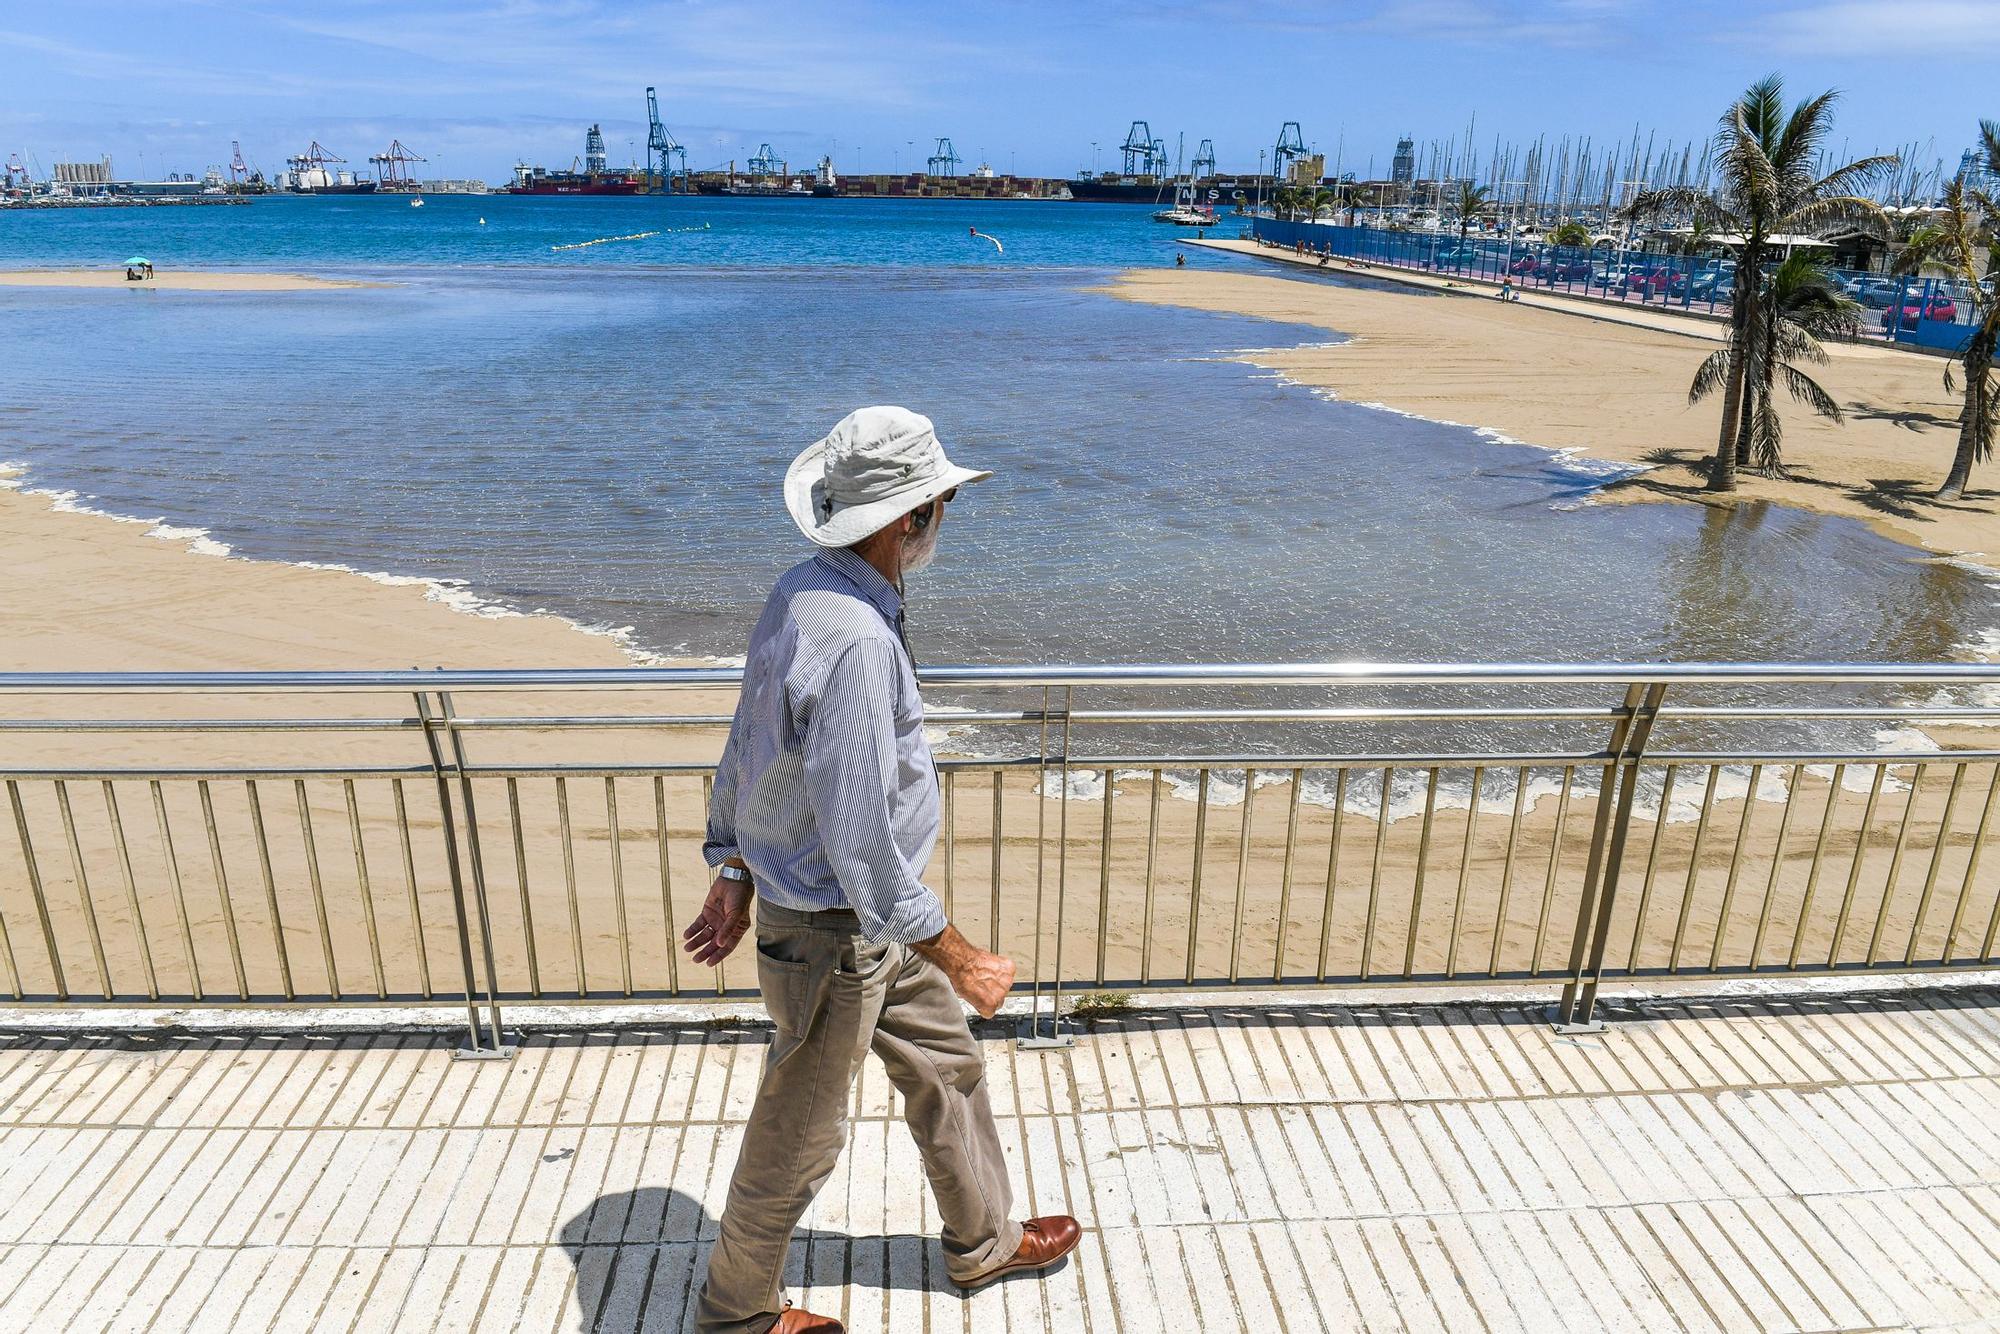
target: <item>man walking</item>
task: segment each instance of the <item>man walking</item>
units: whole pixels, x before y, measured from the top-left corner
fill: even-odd
[[[959,998],[990,1018],[1011,989],[1015,965],[966,941],[920,878],[940,829],[939,790],[903,620],[902,582],[935,556],[946,505],[961,487],[991,475],[950,464],[928,418],[895,406],[858,409],[792,462],[784,486],[791,517],[822,551],[780,577],[750,638],[741,696],[714,786],[704,854],[719,875],[683,942],[698,963],[720,962],[750,928],[750,900],[757,898],[755,952],[762,998],[776,1028],[698,1303],[697,1328],[707,1334],[840,1334],[840,1322],[784,1305],[779,1287],[792,1233],[844,1147],[848,1095],[864,1054],[873,1049],[899,1091],[939,1209],[947,1274],[965,1289],[1056,1262],[1075,1246],[1080,1227],[1066,1215],[1013,1222],[1007,1171],[975,1043]]]

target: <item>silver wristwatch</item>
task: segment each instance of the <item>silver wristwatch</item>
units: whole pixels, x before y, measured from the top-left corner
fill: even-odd
[[[722,878],[738,882],[749,883],[752,878],[750,873],[747,869],[727,864],[722,864],[717,867],[717,874]]]

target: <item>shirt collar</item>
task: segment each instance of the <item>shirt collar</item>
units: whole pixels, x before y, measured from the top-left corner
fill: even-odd
[[[902,608],[902,598],[894,586],[873,566],[848,548],[830,548],[817,553],[816,558],[823,566],[847,579],[863,597],[875,606],[893,624]]]

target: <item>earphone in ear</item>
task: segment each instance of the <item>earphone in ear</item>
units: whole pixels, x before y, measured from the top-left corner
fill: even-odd
[[[913,524],[913,532],[921,533],[929,527],[933,520],[936,502],[934,501],[911,513]]]

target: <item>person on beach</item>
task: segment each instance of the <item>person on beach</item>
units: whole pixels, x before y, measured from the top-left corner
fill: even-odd
[[[781,1279],[793,1231],[840,1158],[851,1086],[867,1051],[874,1050],[899,1093],[938,1205],[946,1274],[963,1289],[1055,1264],[1076,1245],[1081,1228],[1067,1215],[1012,1221],[1012,1190],[975,1040],[961,1000],[989,1019],[1008,995],[1016,969],[1009,958],[979,949],[959,933],[921,877],[940,829],[939,787],[904,622],[903,580],[931,563],[947,506],[961,487],[992,475],[950,463],[929,419],[898,406],[855,410],[790,464],[783,490],[793,520],[820,551],[779,578],[750,636],[739,703],[715,778],[704,854],[718,875],[683,944],[698,964],[725,959],[749,929],[755,898],[755,960],[763,1002],[775,1027],[697,1305],[695,1328],[707,1334],[839,1334],[841,1323],[782,1302]]]

